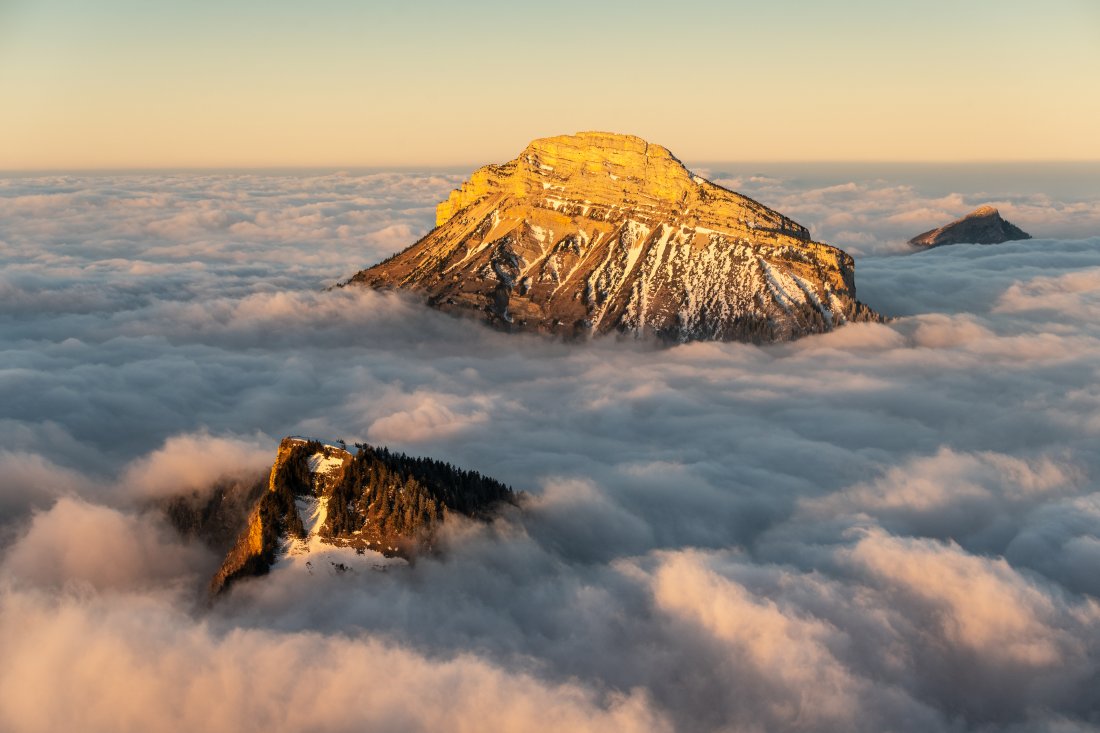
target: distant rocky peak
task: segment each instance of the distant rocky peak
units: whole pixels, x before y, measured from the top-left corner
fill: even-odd
[[[985,217],[1000,216],[999,210],[994,206],[986,204],[978,207],[963,217],[963,218],[968,219]]]
[[[994,206],[986,204],[979,207],[962,217],[943,226],[925,232],[911,239],[909,243],[915,247],[928,248],[960,243],[989,244],[998,244],[1003,242],[1030,239],[1031,235],[1004,219]]]

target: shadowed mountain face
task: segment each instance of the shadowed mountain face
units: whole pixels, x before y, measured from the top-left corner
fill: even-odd
[[[879,317],[855,299],[853,258],[837,248],[812,241],[806,228],[757,202],[694,176],[666,149],[634,137],[600,132],[535,140],[513,162],[482,167],[437,207],[437,227],[419,242],[386,261],[354,275],[348,284],[413,291],[441,310],[473,315],[504,330],[528,330],[569,337],[616,333],[669,341],[714,340],[777,341],[830,330],[850,320],[875,320]]]
[[[266,486],[250,510],[247,523],[211,583],[211,593],[218,594],[237,578],[265,574],[282,555],[305,555],[322,549],[345,548],[357,554],[371,553],[409,558],[422,549],[431,549],[433,537],[449,514],[454,513],[477,519],[488,519],[495,506],[516,501],[512,489],[490,478],[428,458],[416,458],[361,444],[354,454],[343,447],[301,438],[285,438],[281,443]]]
[[[266,476],[256,475],[248,478],[219,480],[205,492],[196,491],[171,497],[160,502],[159,506],[166,520],[185,538],[198,540],[217,552],[225,552],[232,544],[245,526],[249,512],[267,485]]]
[[[927,248],[960,243],[995,244],[1007,241],[1030,239],[1031,235],[1002,218],[998,210],[991,206],[985,205],[976,209],[962,218],[919,235],[910,240],[910,244],[916,247]]]

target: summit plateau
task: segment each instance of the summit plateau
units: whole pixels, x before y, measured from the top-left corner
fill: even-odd
[[[879,320],[879,316],[856,300],[853,258],[838,248],[812,241],[806,228],[762,204],[693,175],[669,150],[636,137],[596,132],[534,140],[516,159],[502,165],[484,165],[437,207],[436,227],[417,243],[381,263],[357,273],[346,284],[411,291],[443,311],[472,314],[504,330],[529,330],[570,338],[609,334],[654,338],[667,342],[706,340],[780,341],[832,329],[848,321]]]

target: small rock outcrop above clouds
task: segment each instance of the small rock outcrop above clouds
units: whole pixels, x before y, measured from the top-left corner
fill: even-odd
[[[633,136],[596,132],[534,140],[514,161],[481,167],[437,209],[436,227],[419,242],[379,264],[359,272],[345,284],[415,292],[439,310],[475,316],[504,330],[540,332],[570,338],[614,333],[677,342],[700,340],[780,341],[833,329],[847,321],[880,320],[878,315],[856,300],[853,259],[840,249],[813,241],[805,227],[753,200],[695,176],[666,149]]]
[[[215,596],[239,578],[265,574],[278,562],[300,560],[311,570],[346,572],[359,557],[375,564],[389,558],[409,558],[432,548],[434,537],[450,515],[488,520],[500,505],[516,503],[516,495],[508,486],[473,471],[466,471],[429,458],[417,458],[362,444],[351,449],[304,438],[290,437],[281,442],[266,485],[249,511],[247,522],[209,586]]]
[[[996,244],[1008,241],[1031,239],[1031,235],[1004,219],[996,208],[988,205],[983,205],[961,218],[943,226],[923,233],[911,239],[908,243],[915,247],[927,248],[960,243]]]

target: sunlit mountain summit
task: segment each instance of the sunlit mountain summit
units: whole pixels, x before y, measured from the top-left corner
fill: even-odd
[[[876,320],[880,317],[856,299],[853,259],[840,249],[814,241],[805,227],[754,200],[695,176],[667,149],[633,136],[599,131],[534,140],[512,162],[482,167],[437,207],[436,227],[416,244],[349,279],[348,284],[411,291],[425,298],[429,305],[448,312],[470,314],[504,330],[540,332],[568,338],[617,333],[675,343],[696,340],[780,341],[831,330],[849,321]]]

